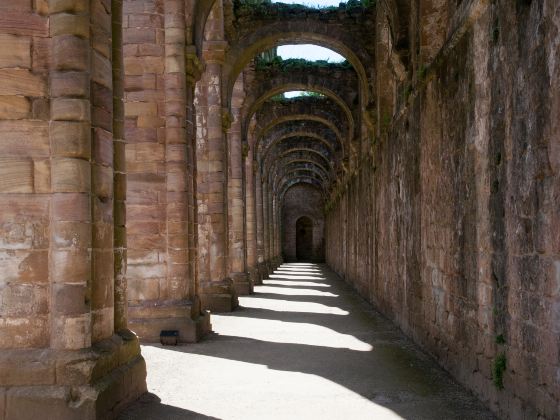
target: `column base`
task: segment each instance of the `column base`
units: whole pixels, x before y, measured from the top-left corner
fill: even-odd
[[[261,262],[260,264],[259,262],[257,268],[258,270],[261,283],[262,284],[264,279],[268,278],[269,274],[270,274],[266,262]]]
[[[138,336],[141,342],[153,343],[160,342],[160,332],[163,330],[175,330],[179,331],[179,343],[194,343],[199,341],[205,335],[211,331],[210,315],[207,311],[193,310],[197,305],[189,301],[166,301],[162,302],[158,301],[153,302],[147,301],[143,301],[141,306],[134,306],[130,305],[128,309],[128,325]]]
[[[248,278],[249,276],[249,281],[254,285],[262,285],[262,279],[260,275],[259,269],[256,267],[252,268],[250,268],[247,273]]]
[[[0,418],[8,420],[33,420],[38,419],[79,420],[114,419],[123,408],[147,391],[146,382],[146,364],[141,354],[137,337],[128,330],[83,350],[23,349],[1,351],[0,359]]]
[[[230,276],[233,282],[233,286],[238,296],[249,295],[253,293],[253,283],[249,277],[248,273],[231,273]]]
[[[200,298],[202,308],[214,312],[230,312],[239,306],[238,300],[238,296],[232,280],[228,278],[219,283],[210,283],[201,285]]]
[[[279,268],[283,263],[283,259],[281,256],[277,256],[272,259],[273,269],[275,270]]]

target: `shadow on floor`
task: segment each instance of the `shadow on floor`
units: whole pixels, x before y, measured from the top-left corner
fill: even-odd
[[[147,351],[152,347],[162,351],[172,351],[189,355],[208,364],[199,375],[224,387],[224,382],[233,384],[231,391],[240,393],[240,398],[246,397],[236,378],[227,378],[234,373],[212,367],[219,361],[229,360],[251,364],[257,373],[240,379],[250,383],[248,389],[255,389],[261,399],[270,399],[273,414],[275,401],[284,399],[296,408],[306,404],[318,404],[326,398],[331,401],[340,398],[340,410],[348,410],[348,396],[356,394],[370,402],[368,408],[385,407],[400,417],[408,419],[494,419],[491,413],[471,394],[458,384],[429,357],[400,332],[396,326],[377,312],[325,266],[306,266],[306,270],[314,270],[314,281],[327,287],[299,286],[294,272],[297,266],[286,265],[276,271],[272,282],[256,288],[255,295],[240,298],[242,307],[235,312],[213,315],[215,331],[203,341],[194,345],[173,347],[145,346]],[[289,392],[275,389],[259,377],[259,365],[276,372],[290,372],[307,375],[302,378],[325,378],[325,395],[316,395],[305,390],[291,402]],[[164,405],[158,402],[138,402],[119,419],[185,419],[212,418],[191,411]],[[373,412],[365,411],[359,418],[376,418]],[[275,286],[274,281],[293,282],[295,287],[290,288],[289,284]],[[309,282],[309,274],[303,274],[301,282]],[[206,391],[212,393],[216,385],[211,383]],[[343,411],[338,416],[326,418],[348,418]],[[330,395],[337,386],[345,388]],[[138,409],[139,417],[130,416]],[[295,411],[293,419],[301,418]],[[160,417],[148,417],[154,412]]]
[[[191,420],[221,420],[215,417],[208,416],[188,410],[168,405],[162,404],[160,398],[156,395],[151,393],[147,393],[143,395],[130,406],[118,418],[118,420],[183,420],[187,419]]]

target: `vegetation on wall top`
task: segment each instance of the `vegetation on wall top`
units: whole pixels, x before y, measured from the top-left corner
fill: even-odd
[[[335,63],[324,60],[311,61],[304,59],[287,59],[285,60],[278,56],[277,56],[270,60],[257,57],[255,61],[257,71],[262,71],[285,72],[297,70],[305,70],[318,69],[320,68],[332,70],[347,69],[351,69],[352,65],[346,60],[338,63]]]
[[[355,12],[375,6],[376,0],[351,0],[346,3],[342,2],[338,6],[319,6],[315,7],[302,4],[273,3],[269,0],[234,0],[234,10],[236,17],[240,18],[249,15],[256,17],[264,18],[268,17],[273,18],[284,18],[295,14],[325,12]],[[306,1],[302,0],[303,4]]]

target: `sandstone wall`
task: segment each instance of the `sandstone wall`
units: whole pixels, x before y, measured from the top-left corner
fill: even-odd
[[[122,121],[121,91],[117,88],[123,76],[113,66],[113,53],[120,50],[120,29],[121,3],[98,0],[32,1],[0,1],[0,271],[0,419],[55,418],[111,418],[125,404],[145,391],[145,367],[135,335],[123,328],[124,310],[115,311],[115,261],[115,224],[122,226],[122,215],[119,211],[123,194],[113,191],[123,185],[113,171],[123,157],[122,131],[114,132]],[[119,242],[120,253],[127,246]]]
[[[559,37],[560,9],[556,2],[472,2],[465,2],[449,24],[448,41],[429,66],[415,69],[413,79],[391,80],[397,86],[392,118],[380,133],[372,157],[365,159],[327,215],[327,262],[382,311],[439,360],[441,364],[490,405],[499,416],[515,418],[559,418],[560,380],[558,367],[560,358],[560,230],[559,117],[560,91]],[[501,373],[500,362],[507,366]]]
[[[307,184],[299,184],[288,189],[284,196],[281,213],[282,239],[282,255],[284,260],[290,262],[297,261],[296,244],[296,224],[299,219],[304,216],[310,218],[313,223],[312,231],[313,237],[312,249],[310,251],[312,261],[317,262],[323,262],[325,257],[324,252],[325,243],[324,232],[324,199],[320,191],[316,188]]]

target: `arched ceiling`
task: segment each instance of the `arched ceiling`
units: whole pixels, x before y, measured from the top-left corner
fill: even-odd
[[[312,185],[320,190],[324,196],[339,182],[364,133],[364,113],[371,108],[370,99],[374,91],[375,19],[375,5],[367,7],[357,3],[326,9],[313,9],[298,5],[246,3],[242,0],[223,2],[224,32],[228,45],[222,67],[222,106],[230,109],[235,104],[233,115],[240,127],[242,140],[250,151],[262,179],[274,194],[274,201],[282,200],[285,193],[291,186],[301,183]],[[257,55],[274,47],[291,44],[312,44],[328,48],[344,56],[347,63],[306,62],[302,60],[274,60],[268,63],[256,60]],[[195,21],[194,34],[197,51],[201,51],[205,23],[216,0],[199,0],[194,11]],[[291,99],[282,98],[282,94],[290,91],[309,91],[312,95]],[[242,99],[236,87],[233,103],[234,83],[243,80]]]
[[[375,49],[375,7],[366,8],[352,3],[335,9],[315,9],[297,5],[289,5],[277,3],[248,4],[238,0],[233,15],[233,19],[226,31],[230,45],[224,65],[224,75],[227,86],[224,92],[225,103],[229,103],[234,83],[238,76],[256,55],[277,46],[292,44],[313,44],[328,48],[342,55],[351,64],[358,76],[360,83],[360,92],[365,105],[369,101],[373,68]]]

